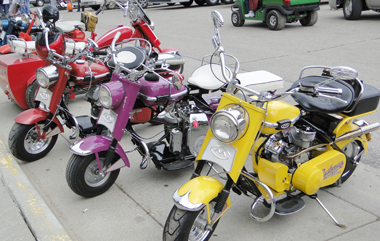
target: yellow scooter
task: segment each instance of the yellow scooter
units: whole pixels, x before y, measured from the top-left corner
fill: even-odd
[[[163,240],[209,240],[221,217],[231,205],[229,197],[231,190],[240,195],[244,194],[254,198],[250,214],[256,221],[263,222],[269,220],[274,214],[283,215],[293,214],[306,206],[302,198],[307,196],[317,201],[339,227],[344,227],[332,215],[317,197],[318,190],[323,187],[342,184],[350,177],[358,164],[363,153],[367,152],[367,144],[371,139],[371,132],[379,129],[379,123],[371,124],[358,118],[375,112],[379,102],[380,92],[375,87],[365,84],[357,78],[357,71],[348,67],[333,67],[313,66],[304,68],[301,72],[300,77],[287,91],[280,93],[273,91],[258,92],[242,85],[236,77],[238,68],[233,71],[232,78],[225,74],[224,51],[219,38],[214,36],[214,43],[221,61],[224,77],[229,83],[227,90],[223,95],[216,113],[212,115],[208,132],[196,160],[197,164],[191,179],[174,193],[173,198],[175,203],[167,219],[164,229]],[[213,22],[223,23],[223,18],[218,12],[212,11]],[[249,172],[246,167],[246,160],[252,152],[252,167],[253,171]],[[292,105],[280,100],[290,95],[298,104]],[[322,74],[304,76],[304,71],[321,70]]]

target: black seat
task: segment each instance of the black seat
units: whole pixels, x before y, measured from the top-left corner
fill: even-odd
[[[298,93],[292,94],[293,99],[306,110],[312,112],[334,113],[338,113],[342,112],[348,108],[352,104],[355,94],[354,89],[347,83],[340,80],[336,80],[327,84],[323,85],[323,87],[335,88],[339,88],[343,90],[342,95],[337,97],[346,101],[346,104],[341,102],[336,101],[328,98],[322,97],[315,97],[308,95]],[[314,85],[326,80],[332,77],[320,76],[309,76],[302,78],[293,84],[291,88],[294,88],[298,86],[300,82],[306,85]]]

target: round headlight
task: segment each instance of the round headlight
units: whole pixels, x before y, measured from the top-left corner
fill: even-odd
[[[29,22],[30,18],[28,14],[22,14],[21,18],[23,23],[27,25],[29,24]]]
[[[59,76],[57,68],[53,65],[49,65],[49,66],[38,68],[36,71],[36,79],[39,84],[42,88],[47,88],[58,80]]]
[[[102,106],[107,109],[111,108],[112,104],[112,98],[110,90],[106,87],[106,86],[102,85],[99,90],[99,100]]]
[[[244,108],[239,105],[233,104],[226,106],[218,111],[212,116],[210,125],[213,135],[219,140],[226,143],[234,142],[242,137],[249,124],[249,117],[247,112]]]

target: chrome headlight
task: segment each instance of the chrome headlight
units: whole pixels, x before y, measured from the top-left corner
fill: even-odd
[[[37,81],[42,88],[47,88],[57,82],[59,76],[57,68],[53,65],[49,65],[49,66],[38,68],[36,71],[36,77]]]
[[[212,116],[211,121],[210,127],[213,134],[218,140],[226,143],[230,143],[235,141],[241,138],[245,132],[249,124],[249,116],[246,110],[242,106],[235,104],[231,104],[226,106],[218,111]]]
[[[21,18],[23,23],[27,25],[29,24],[30,18],[28,14],[22,14]]]
[[[119,81],[113,81],[103,85],[102,84],[99,90],[99,100],[102,106],[107,109],[114,109],[120,106],[121,103],[124,97],[124,88],[123,84]]]

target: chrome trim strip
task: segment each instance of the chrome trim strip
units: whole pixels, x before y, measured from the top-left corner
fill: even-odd
[[[264,127],[273,128],[277,128],[278,126],[278,124],[276,123],[264,122]],[[301,115],[298,115],[298,116],[291,120],[291,124],[293,124],[299,120]]]
[[[101,78],[105,77],[109,75],[109,73],[103,73],[105,74],[95,75],[91,76],[95,79]],[[70,79],[80,80],[84,80],[86,78],[84,77],[77,77],[73,75],[70,75]],[[88,77],[92,77],[90,76],[85,76]]]
[[[191,192],[191,190],[190,190],[185,194],[181,196],[177,194],[179,189],[177,189],[173,195],[173,199],[177,207],[182,210],[193,211],[198,211],[202,209],[205,205],[204,203],[195,204],[191,203],[189,199],[189,195]]]
[[[82,156],[87,156],[93,154],[92,151],[88,150],[82,150],[80,147],[80,146],[83,142],[83,140],[82,140],[78,142],[77,142],[70,146],[70,150],[75,154]]]
[[[157,98],[155,97],[150,97],[140,93],[139,92],[138,96],[143,98],[144,99],[148,101],[152,101],[157,102]],[[176,94],[174,94],[170,95],[170,98],[176,98],[184,95],[188,93],[187,92],[188,90],[187,89],[183,91]]]

